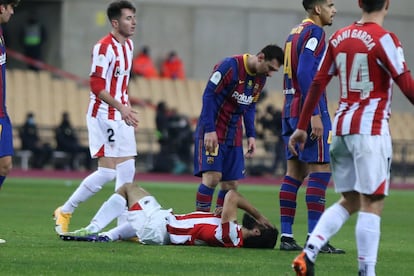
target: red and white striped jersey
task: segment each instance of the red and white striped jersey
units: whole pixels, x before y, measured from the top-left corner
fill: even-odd
[[[133,40],[127,39],[124,45],[118,42],[114,36],[110,33],[104,37],[93,47],[92,54],[92,62],[90,76],[101,78],[105,80],[105,90],[115,99],[125,105],[128,103],[128,93],[127,89],[129,80],[133,54]],[[90,92],[90,102],[88,112],[88,116],[105,118],[111,120],[121,120],[121,113],[117,110],[101,100],[92,92]]]
[[[213,213],[201,212],[194,212],[189,214],[179,215],[171,215],[168,220],[167,229],[172,244],[199,245],[205,245],[225,247],[241,247],[243,244],[241,226],[233,222],[221,223],[221,218]]]
[[[330,38],[328,48],[318,73],[315,78],[311,93],[316,96],[320,85],[324,87],[333,75],[338,75],[340,83],[340,98],[333,125],[333,135],[359,134],[378,135],[389,135],[389,119],[391,112],[392,84],[396,78],[409,70],[406,64],[401,44],[397,37],[379,25],[374,23],[361,24],[357,22],[335,32]]]

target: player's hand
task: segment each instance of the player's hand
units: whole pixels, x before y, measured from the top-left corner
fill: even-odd
[[[214,132],[209,132],[205,133],[204,138],[204,145],[207,152],[214,153],[218,145],[218,139],[216,131],[212,131]]]
[[[313,141],[314,140],[321,138],[323,135],[323,126],[322,121],[320,115],[315,115],[311,117],[311,132],[310,137]]]
[[[300,129],[296,129],[289,139],[288,146],[289,151],[296,156],[298,155],[298,152],[296,150],[296,145],[299,144],[300,151],[301,149],[302,151],[307,138],[307,134],[306,131]]]
[[[245,158],[249,158],[248,159],[253,157],[256,149],[256,145],[255,138],[253,137],[249,137],[247,141],[247,147],[248,149],[246,153],[245,154]]]
[[[128,126],[133,126],[134,128],[137,127],[139,122],[138,117],[138,111],[137,111],[133,109],[129,106],[123,106],[121,110],[120,110],[122,117],[122,118]]]
[[[259,223],[266,227],[267,228],[274,228],[273,224],[265,217],[262,215],[257,219],[258,223]]]
[[[223,209],[223,207],[217,207],[216,209],[215,207],[214,214],[214,215],[219,216],[221,216]]]

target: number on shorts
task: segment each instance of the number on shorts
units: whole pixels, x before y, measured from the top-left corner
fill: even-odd
[[[108,139],[109,142],[115,142],[114,135],[114,130],[112,128],[108,128],[110,129],[107,129],[107,133],[109,134]]]

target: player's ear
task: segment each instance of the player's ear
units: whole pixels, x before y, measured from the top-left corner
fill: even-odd
[[[321,6],[319,5],[315,5],[314,8],[314,12],[316,15],[320,15],[321,13]]]
[[[264,53],[260,52],[257,56],[259,62],[263,62],[265,60],[265,56]]]
[[[256,227],[252,230],[253,236],[260,236],[261,234],[261,230],[257,227]]]
[[[119,21],[115,19],[112,19],[111,22],[112,27],[117,28],[119,24]]]

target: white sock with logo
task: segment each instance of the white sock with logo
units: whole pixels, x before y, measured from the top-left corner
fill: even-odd
[[[96,193],[101,190],[102,186],[108,182],[112,181],[115,177],[116,173],[115,170],[107,168],[99,167],[96,171],[91,174],[84,179],[76,190],[64,204],[60,210],[64,213],[73,213],[80,203],[85,201],[91,197]]]
[[[380,238],[380,223],[381,219],[378,215],[371,213],[363,212],[359,212],[356,225],[355,230],[358,252],[358,256],[359,270],[366,276],[375,276],[375,268],[376,264]]]
[[[114,194],[105,202],[104,202],[96,214],[91,221],[91,222],[86,228],[90,231],[96,233],[100,231],[105,227],[113,220],[119,216],[124,212],[126,204],[126,199],[118,194]]]
[[[346,209],[338,203],[336,203],[330,207],[323,213],[308,240],[304,250],[309,259],[314,263],[318,254],[321,248],[328,242],[331,237],[337,233],[342,226],[348,219],[350,215]]]

